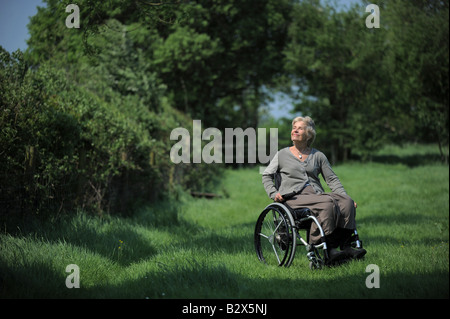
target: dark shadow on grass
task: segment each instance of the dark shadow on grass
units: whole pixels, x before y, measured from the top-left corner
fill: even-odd
[[[58,272],[50,268],[48,264],[43,262],[34,262],[25,266],[19,265],[12,268],[2,264],[0,264],[0,299],[20,299],[24,298],[28,299],[35,298],[58,298],[64,295],[64,294],[68,289],[65,285],[65,278],[63,270]]]
[[[233,299],[237,298],[252,299],[319,299],[336,298],[340,299],[377,298],[448,298],[449,279],[448,272],[440,271],[424,274],[415,275],[408,273],[387,273],[380,269],[380,288],[368,288],[365,283],[369,273],[341,275],[333,277],[329,273],[332,269],[327,271],[321,270],[316,272],[313,278],[303,279],[257,278],[250,278],[231,271],[225,265],[210,265],[193,262],[187,266],[168,266],[159,272],[149,273],[137,280],[126,281],[118,285],[93,287],[86,292],[89,298],[105,298],[172,299]],[[284,268],[279,268],[279,271],[289,271]],[[262,267],[260,272],[265,273]]]
[[[140,227],[156,228],[178,227],[178,206],[171,204],[160,203],[152,207],[146,207],[139,211],[139,215],[132,217],[122,217],[106,216],[102,218],[84,213],[67,214],[56,220],[44,220],[30,217],[23,221],[11,220],[8,229],[15,229],[9,234],[19,237],[30,237],[53,243],[64,243],[83,248],[100,255],[122,265],[126,266],[134,262],[151,257],[158,252],[152,243],[150,238],[146,238],[136,230]]]
[[[12,271],[2,268],[2,275],[12,276],[7,283],[0,287],[0,298],[79,298],[96,299],[123,298],[146,299],[233,299],[237,298],[254,299],[316,299],[339,298],[337,299],[380,298],[394,299],[399,298],[434,298],[445,299],[449,297],[449,272],[439,270],[421,274],[413,274],[406,272],[390,272],[380,268],[380,288],[367,288],[366,280],[369,273],[363,272],[332,276],[333,269],[329,269],[316,271],[306,279],[297,279],[266,277],[256,278],[243,275],[229,270],[225,264],[209,264],[205,262],[200,263],[192,259],[181,265],[173,264],[169,265],[161,264],[159,270],[146,273],[133,280],[125,280],[117,284],[111,284],[107,282],[99,282],[90,287],[84,287],[82,276],[79,289],[66,287],[64,274],[51,268],[48,264],[33,264],[26,268],[16,269]],[[255,260],[255,267],[260,269],[262,275],[267,275],[265,266],[260,266]],[[277,268],[279,272],[296,271],[292,267],[303,267],[294,264],[290,269]],[[371,260],[364,260],[362,266],[373,262]],[[274,314],[276,310],[272,309],[268,314]],[[35,276],[25,276],[26,272]],[[287,304],[288,308],[293,304]]]

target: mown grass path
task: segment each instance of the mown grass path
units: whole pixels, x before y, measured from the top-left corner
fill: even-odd
[[[228,170],[218,191],[225,197],[209,200],[184,197],[181,204],[161,203],[140,210],[132,217],[91,217],[81,212],[56,223],[37,223],[22,227],[12,234],[0,233],[0,298],[280,298],[449,298],[449,166],[436,165],[410,166],[399,164],[366,164],[352,163],[334,168],[348,192],[358,204],[357,219],[359,233],[368,252],[364,260],[351,262],[339,267],[310,271],[303,249],[299,249],[293,264],[290,268],[269,267],[259,262],[254,251],[253,242],[254,225],[261,210],[270,202],[263,189],[258,169]],[[68,274],[65,270],[68,264],[77,264],[80,270],[80,288],[67,289],[65,283]],[[380,288],[366,288],[367,275],[366,266],[376,264],[380,270]]]

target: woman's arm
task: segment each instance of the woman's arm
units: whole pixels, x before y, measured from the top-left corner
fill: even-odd
[[[334,193],[343,194],[347,195],[347,194],[343,186],[338,177],[333,170],[326,156],[322,153],[321,154],[320,159],[321,171],[325,181],[329,187]]]
[[[274,174],[277,172],[278,168],[278,152],[277,152],[274,157],[271,161],[270,163],[264,171],[262,175],[262,182],[264,186],[266,192],[271,199],[275,199],[276,195],[278,192],[273,182]]]

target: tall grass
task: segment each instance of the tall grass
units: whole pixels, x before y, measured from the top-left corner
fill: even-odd
[[[0,237],[0,297],[5,298],[303,298],[449,298],[449,173],[448,166],[432,163],[417,166],[403,160],[405,155],[400,154],[395,162],[391,159],[389,164],[374,162],[366,164],[354,163],[336,166],[335,170],[348,192],[358,204],[357,217],[358,228],[365,247],[368,252],[363,260],[317,271],[310,271],[304,250],[298,251],[291,268],[270,267],[259,263],[253,248],[253,232],[256,219],[263,208],[271,202],[263,190],[258,168],[241,170],[227,171],[218,191],[223,196],[212,200],[183,197],[180,203],[160,203],[136,211],[133,217],[92,217],[82,212],[52,223],[39,223],[20,226],[15,232],[1,232]],[[68,264],[77,264],[80,270],[80,288],[68,289],[64,283],[68,274],[65,270]],[[366,288],[367,275],[366,266],[376,264],[380,270],[380,288]]]

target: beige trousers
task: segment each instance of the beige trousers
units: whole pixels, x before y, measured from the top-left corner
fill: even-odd
[[[286,202],[292,209],[302,208],[306,207],[310,209],[318,220],[326,236],[331,234],[336,228],[343,228],[352,230],[356,228],[355,216],[356,210],[354,206],[354,202],[348,195],[344,195],[333,193],[329,193],[317,194],[311,186],[307,186],[301,193],[287,200]],[[320,239],[320,233],[316,224],[312,222],[310,232],[310,243],[315,244],[319,243]]]

